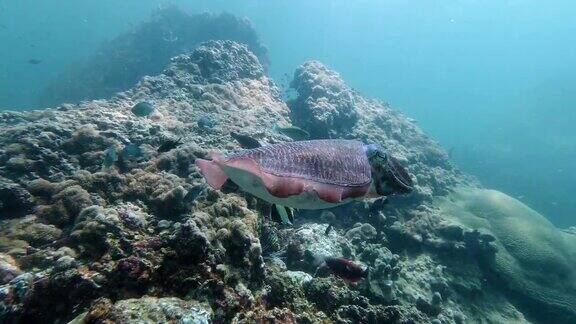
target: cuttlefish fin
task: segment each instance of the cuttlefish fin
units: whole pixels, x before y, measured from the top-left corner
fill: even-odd
[[[230,179],[228,178],[223,185],[220,190],[224,193],[234,193],[239,191],[239,186]]]
[[[217,190],[221,189],[228,179],[228,177],[218,164],[216,162],[202,159],[196,159],[195,163],[199,168],[201,173],[204,177],[209,185],[213,188]]]

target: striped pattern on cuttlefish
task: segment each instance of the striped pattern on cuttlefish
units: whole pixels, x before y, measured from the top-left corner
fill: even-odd
[[[351,140],[309,140],[269,145],[240,151],[226,156],[216,153],[211,154],[211,160],[197,159],[196,163],[209,185],[215,189],[220,189],[229,179],[245,191],[274,204],[300,209],[320,209],[334,207],[357,199],[409,192],[412,188],[412,182],[407,172],[396,160],[374,144],[366,145],[359,141]]]

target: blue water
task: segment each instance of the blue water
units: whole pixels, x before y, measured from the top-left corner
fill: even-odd
[[[380,98],[415,119],[423,129],[450,150],[454,160],[462,169],[475,175],[488,187],[499,189],[517,197],[544,214],[560,227],[575,225],[576,200],[572,198],[576,189],[576,129],[576,33],[576,2],[521,0],[499,1],[443,1],[359,0],[353,1],[265,0],[207,1],[173,1],[191,12],[224,11],[250,18],[264,45],[268,45],[271,62],[269,73],[279,82],[306,60],[317,59],[341,73],[345,80],[357,90],[369,96]],[[152,11],[167,3],[163,1],[139,0],[72,1],[3,0],[0,6],[0,109],[35,109],[36,98],[47,83],[56,77],[70,65],[87,59],[101,43],[129,30],[149,17]],[[40,64],[29,64],[30,59],[42,60]]]

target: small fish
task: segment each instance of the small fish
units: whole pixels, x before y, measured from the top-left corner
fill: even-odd
[[[130,170],[134,163],[140,161],[144,157],[144,153],[140,146],[135,144],[130,143],[125,145],[121,151],[117,158],[116,165],[121,173],[124,173]]]
[[[335,222],[336,218],[335,214],[334,213],[330,211],[324,210],[323,212],[322,210],[321,217],[320,215],[322,221],[330,224],[331,223]]]
[[[230,135],[239,143],[242,148],[247,149],[252,149],[257,148],[262,146],[257,140],[249,136],[240,134],[231,131]]]
[[[158,148],[157,151],[159,153],[164,153],[172,150],[176,148],[182,144],[182,138],[180,138],[176,140],[172,139],[168,139],[164,140]]]
[[[341,257],[325,257],[324,260],[317,269],[315,275],[320,271],[320,272],[328,270],[332,275],[339,277],[350,283],[356,283],[368,277],[368,267],[354,262],[348,259]]]
[[[260,240],[262,248],[262,253],[264,258],[279,256],[285,251],[281,251],[283,246],[282,245],[281,239],[276,228],[268,223],[263,223],[260,230]]]
[[[207,116],[203,116],[199,118],[197,122],[198,127],[203,130],[210,130],[216,126],[217,124],[217,122]]]
[[[289,137],[296,141],[309,139],[310,138],[310,134],[306,131],[298,127],[294,126],[290,126],[282,127],[277,124],[273,127],[274,131],[278,133]]]
[[[125,145],[121,152],[121,155],[124,159],[129,160],[136,160],[140,159],[144,155],[143,151],[139,145],[133,144],[129,144]]]
[[[140,117],[144,117],[148,116],[153,113],[155,109],[153,104],[149,102],[143,101],[141,101],[134,105],[131,110],[133,114]]]
[[[118,156],[116,148],[112,146],[105,151],[102,166],[102,171],[105,171],[111,169],[118,160]]]
[[[382,196],[384,197],[381,197],[372,202],[372,203],[370,206],[370,212],[373,214],[375,214],[380,211],[384,209],[384,208],[389,202],[389,200],[387,196]]]
[[[0,24],[0,28],[3,29],[8,29],[6,25],[2,24]]]
[[[192,203],[207,190],[205,186],[195,186],[187,192],[188,193],[184,196],[183,201],[186,203]]]
[[[333,230],[334,226],[330,223],[327,227],[324,233],[327,237],[329,235],[332,230]]]
[[[35,59],[30,59],[29,58],[28,63],[33,65],[37,65],[43,62],[41,61],[43,60]]]
[[[114,165],[115,165],[120,173],[125,173],[129,171],[130,169],[129,161],[128,161],[124,159],[122,154],[119,154],[117,160]]]
[[[288,208],[279,205],[275,203],[271,209],[271,214],[270,216],[272,220],[277,221],[284,225],[293,226],[294,218],[294,211],[292,208]]]

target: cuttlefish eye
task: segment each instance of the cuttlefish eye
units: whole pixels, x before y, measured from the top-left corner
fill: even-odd
[[[388,154],[377,144],[371,144],[366,146],[366,154],[372,167],[373,179],[375,183],[376,190],[379,195],[402,194],[410,193],[413,188],[413,182],[407,170],[400,164],[398,160]]]
[[[385,160],[387,156],[386,152],[378,145],[376,144],[370,144],[366,146],[366,154],[369,160],[378,159],[380,159]]]

